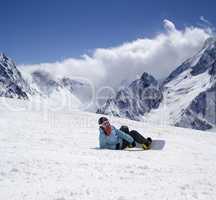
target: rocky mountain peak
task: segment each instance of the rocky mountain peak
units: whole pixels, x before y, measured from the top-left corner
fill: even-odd
[[[0,53],[0,96],[8,97],[13,98],[17,98],[28,99],[28,97],[27,93],[30,92],[30,88],[23,78],[21,74],[17,68],[14,62],[8,57],[3,53]]]
[[[155,85],[153,86],[157,85],[157,80],[151,75],[145,72],[144,72],[141,77],[140,80],[143,81],[144,87],[149,87],[151,85]]]

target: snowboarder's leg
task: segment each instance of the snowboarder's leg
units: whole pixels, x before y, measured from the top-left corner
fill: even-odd
[[[119,129],[125,133],[129,134],[130,131],[129,130],[128,126],[122,125],[124,126],[119,127],[121,128]]]
[[[134,138],[134,139],[136,142],[141,144],[148,143],[148,140],[144,137],[138,132],[134,130],[133,130],[129,132],[129,135]]]
[[[134,140],[135,141],[133,145],[134,148],[136,145],[136,143],[142,144],[143,149],[149,149],[152,142],[152,140],[149,136],[147,139],[138,132],[134,130],[130,131],[129,130],[128,126],[121,126],[120,130],[131,136]],[[123,140],[122,150],[123,149],[125,148],[130,144],[126,143],[128,142]]]
[[[152,142],[152,139],[150,138],[146,138],[140,134],[140,133],[134,130],[133,130],[129,132],[129,134],[137,143],[142,144],[144,149],[149,149],[150,146]]]

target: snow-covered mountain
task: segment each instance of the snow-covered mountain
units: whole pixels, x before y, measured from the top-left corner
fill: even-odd
[[[59,101],[63,100],[64,99],[62,98],[67,99],[73,103],[78,102],[79,107],[80,107],[84,108],[86,103],[90,103],[89,102],[92,97],[91,88],[90,84],[86,81],[81,79],[72,79],[67,77],[59,78],[58,79],[52,76],[49,72],[41,70],[36,70],[31,73],[28,79],[28,82],[33,89],[39,93],[42,97],[52,99],[54,95],[56,100],[59,96]]]
[[[93,95],[93,89],[91,84],[86,79],[76,78],[77,79],[73,78],[73,79],[71,78],[65,77],[60,80],[60,84],[61,84],[66,88],[73,94],[82,102],[83,106],[83,107],[87,104],[88,104],[92,101]]]
[[[152,109],[153,109],[157,108],[162,100],[163,96],[158,83],[154,77],[146,73],[143,73],[140,79],[138,79],[134,81],[127,87],[123,88],[119,91],[118,91],[116,96],[117,97],[108,99],[106,103],[102,107],[98,109],[97,113],[107,114],[117,116],[126,117],[130,119],[136,120],[140,120],[144,113],[148,112]]]
[[[72,110],[75,108],[81,108],[84,106],[85,102],[83,97],[85,92],[85,100],[91,98],[89,93],[89,96],[86,90],[90,90],[90,86],[82,80],[73,80],[69,78],[56,79],[52,77],[52,75],[45,71],[39,70],[34,71],[30,74],[25,73],[25,71],[20,71],[16,66],[15,62],[3,53],[0,53],[0,96],[3,97],[17,98],[22,99],[29,100],[33,102],[40,101],[46,104],[50,104],[50,107],[64,107],[67,111],[67,109]]]
[[[142,78],[133,82],[130,86],[119,91],[114,99],[108,99],[106,103],[102,108],[98,110],[99,113],[108,114],[143,121],[147,121],[153,123],[167,124],[172,125],[202,130],[211,129],[216,125],[216,38],[208,38],[202,49],[195,55],[191,58],[187,60],[177,68],[160,84],[151,76],[145,73],[142,75],[148,78]],[[144,98],[139,97],[141,93]]]
[[[216,125],[216,38],[209,38],[206,42],[203,48],[194,56],[186,61],[169,75],[162,85],[163,89],[163,95],[164,97],[162,102],[157,110],[153,110],[148,114],[144,118],[145,120],[153,122],[160,123],[169,124],[177,126],[197,129],[204,130],[212,128]]]
[[[3,53],[0,53],[0,96],[2,97],[6,97],[24,99],[28,99],[28,94],[30,94],[32,93],[29,86],[23,78],[21,74],[18,69],[17,69],[15,64],[14,61],[13,61]]]
[[[48,73],[44,71],[35,71],[27,77],[25,73],[21,73],[17,67],[14,61],[8,57],[4,53],[0,53],[0,96],[3,97],[17,98],[22,99],[29,100],[33,102],[40,101],[46,104],[50,104],[50,107],[65,107],[65,109],[69,109],[73,110],[74,108],[78,108],[82,107],[82,103],[80,101],[78,97],[73,94],[72,87],[76,89],[78,87],[77,85],[85,84],[78,81],[71,81],[70,87],[69,89],[64,80],[56,80]]]
[[[90,200],[112,199],[123,200],[138,200],[142,199],[149,200],[178,200],[182,199],[199,200],[214,200],[216,195],[216,164],[215,160],[216,154],[216,135],[212,133],[174,127],[154,125],[114,117],[110,118],[112,124],[118,128],[123,124],[127,125],[132,129],[136,129],[145,136],[149,136],[165,143],[165,147],[158,146],[148,151],[126,151],[98,150],[98,129],[97,120],[101,116],[97,114],[77,111],[75,112],[50,112],[48,116],[42,110],[36,111],[29,109],[30,101],[20,101],[7,98],[8,104],[18,108],[16,112],[7,108],[0,98],[0,109],[1,113],[0,122],[0,199],[9,200]]]

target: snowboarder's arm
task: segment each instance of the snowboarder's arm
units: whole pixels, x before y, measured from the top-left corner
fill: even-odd
[[[118,129],[116,129],[117,132],[120,138],[125,140],[131,144],[134,142],[134,139],[129,135]]]

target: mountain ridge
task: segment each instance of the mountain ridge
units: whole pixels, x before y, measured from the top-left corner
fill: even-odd
[[[151,74],[144,72],[139,79],[135,80],[118,90],[115,96],[107,99],[105,103],[94,111],[98,113],[112,115],[131,119],[139,121],[145,121],[153,123],[162,123],[182,127],[204,130],[210,129],[216,127],[216,38],[208,38],[205,42],[202,49],[193,56],[185,61],[168,75],[162,82],[158,82]],[[92,98],[92,86],[83,80],[76,80],[69,77],[64,77],[57,79],[53,77],[50,73],[43,70],[36,70],[29,74],[30,79],[27,80],[23,78],[21,72],[17,69],[15,63],[3,53],[0,56],[0,96],[14,98],[29,99],[39,95],[41,97],[61,101],[63,96],[70,97],[71,101],[76,105],[88,105]],[[80,106],[83,108],[86,106]]]
[[[31,90],[29,86],[23,78],[20,72],[17,68],[15,62],[4,54],[5,53],[0,53],[0,96],[14,98],[25,99],[29,99],[28,94],[31,94]]]

